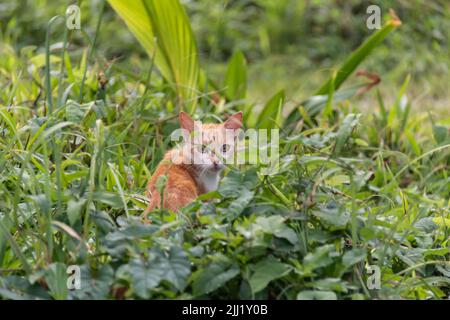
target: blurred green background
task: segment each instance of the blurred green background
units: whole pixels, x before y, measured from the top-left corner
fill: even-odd
[[[444,109],[449,107],[450,19],[450,0],[390,0],[384,1],[326,0],[184,0],[197,39],[203,66],[211,78],[221,79],[225,70],[226,62],[236,49],[243,51],[247,59],[249,68],[249,100],[256,102],[265,101],[278,90],[285,89],[289,98],[296,101],[309,96],[333,71],[345,57],[373,32],[366,27],[367,7],[373,3],[380,6],[383,17],[387,17],[389,8],[393,8],[404,24],[386,40],[360,68],[380,75],[382,79],[381,88],[385,96],[392,96],[408,74],[412,76],[411,86],[412,98],[420,100],[419,107]],[[2,0],[0,4],[0,38],[3,51],[7,45],[24,55],[43,52],[46,24],[54,15],[63,15],[69,4],[78,3],[81,9],[81,28],[91,37],[95,32],[101,0],[79,1],[22,0]],[[149,62],[144,50],[107,3],[96,48],[96,56],[106,57],[134,74],[146,70]],[[71,33],[70,51],[72,56],[81,58],[82,51],[87,47],[87,38],[81,31]],[[61,40],[63,29],[52,30],[52,44],[56,47]]]
[[[120,0],[121,10],[114,11],[102,0],[80,1],[82,30],[68,32],[61,19],[51,25],[48,51],[45,44],[48,22],[56,15],[62,16],[73,1],[28,0],[0,0],[0,298],[139,298],[188,299],[192,297],[278,299],[342,298],[347,299],[446,299],[449,295],[450,173],[449,0],[357,1],[229,0],[184,0],[199,48],[202,75],[196,79],[197,59],[192,59],[191,30],[161,20],[176,9],[174,17],[186,18],[177,1],[157,0],[151,1],[152,14],[145,15],[138,4],[126,15],[132,0]],[[177,127],[176,114],[183,107],[201,120],[217,122],[228,113],[243,109],[245,128],[280,128],[280,170],[263,178],[263,165],[230,168],[212,202],[190,205],[183,216],[162,211],[149,217],[153,224],[142,224],[139,217],[147,206],[146,183],[172,143],[170,133]],[[334,95],[310,98],[309,108],[302,100],[312,96],[346,59],[352,64],[366,58],[357,69],[380,75],[382,80],[376,89],[350,99],[336,99],[358,79],[352,75],[335,95],[328,85],[323,92]],[[147,35],[150,16],[164,49],[155,52],[173,58],[156,65],[165,72],[166,80],[153,75],[149,49],[144,50],[117,14],[144,26],[139,36]],[[368,5],[379,4],[385,21],[392,7],[404,24],[384,29],[393,30],[380,45],[366,25]],[[68,293],[65,267],[74,264],[82,265],[83,278],[93,285]],[[364,267],[375,264],[381,267],[383,290],[366,290]],[[368,37],[374,51],[350,55]],[[238,50],[245,55],[248,67],[229,58]],[[241,102],[241,87],[248,82],[247,101]],[[67,51],[63,44],[64,33],[69,36]],[[215,89],[225,92],[222,99]]]

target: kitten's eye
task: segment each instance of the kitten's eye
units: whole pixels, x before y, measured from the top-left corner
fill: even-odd
[[[225,153],[229,151],[230,149],[230,145],[226,144],[225,143],[222,147],[222,152]]]
[[[200,145],[198,148],[199,152],[204,153],[206,153],[207,149],[207,146],[205,145]]]

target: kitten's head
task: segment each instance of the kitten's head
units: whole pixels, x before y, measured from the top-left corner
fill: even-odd
[[[184,142],[181,148],[178,158],[182,163],[190,165],[199,171],[204,172],[220,172],[229,161],[234,159],[234,154],[236,149],[237,135],[242,126],[242,112],[237,113],[232,115],[224,122],[220,124],[203,124],[192,119],[188,114],[181,112],[179,115],[179,120]]]

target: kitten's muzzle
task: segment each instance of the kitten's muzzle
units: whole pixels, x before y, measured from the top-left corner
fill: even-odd
[[[224,167],[224,165],[220,163],[213,163],[213,168],[215,171],[219,171],[223,169]]]

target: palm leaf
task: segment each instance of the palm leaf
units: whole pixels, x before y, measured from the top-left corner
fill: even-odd
[[[194,35],[187,15],[183,7],[178,0],[166,0],[162,1],[154,0],[108,0],[113,8],[125,22],[127,26],[152,58],[155,53],[155,65],[167,81],[175,85],[177,94],[182,106],[188,106],[191,112],[195,111],[199,70],[198,53]]]

